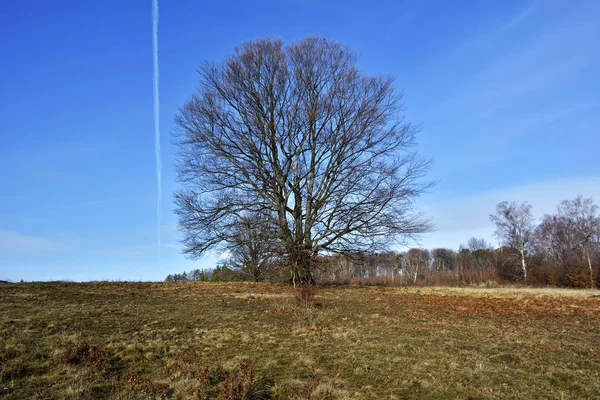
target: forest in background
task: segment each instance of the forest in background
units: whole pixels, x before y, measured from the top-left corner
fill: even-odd
[[[544,215],[539,223],[535,225],[531,205],[504,202],[499,204],[495,213],[489,217],[496,226],[496,235],[502,246],[495,247],[484,239],[473,237],[458,249],[438,248],[431,249],[413,248],[403,252],[391,251],[373,253],[361,252],[347,252],[314,257],[314,279],[317,284],[365,284],[388,285],[444,286],[520,284],[583,288],[598,287],[598,267],[600,263],[600,217],[593,199],[580,197],[559,203],[556,213]],[[214,269],[185,272],[167,276],[166,281],[176,282],[189,281],[237,281],[241,280],[279,282],[289,280],[285,260],[280,258],[266,246],[259,246],[246,242]],[[258,247],[264,251],[255,251]]]

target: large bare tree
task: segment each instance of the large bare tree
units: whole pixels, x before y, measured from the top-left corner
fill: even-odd
[[[527,280],[528,272],[526,258],[526,253],[532,239],[533,233],[535,228],[531,205],[525,202],[520,204],[505,201],[498,204],[496,210],[496,214],[490,215],[490,219],[496,226],[495,234],[501,241],[504,246],[515,249],[519,252],[521,264],[521,270],[525,283]]]
[[[179,155],[178,170],[183,189],[175,194],[176,210],[184,236],[185,252],[194,257],[229,240],[237,219],[247,213],[266,212],[275,217],[279,244],[285,250],[293,282],[311,282],[312,259],[320,252],[372,251],[428,230],[430,226],[415,209],[415,200],[431,184],[422,180],[430,162],[418,156],[414,149],[417,128],[404,120],[400,92],[393,89],[393,78],[364,74],[356,68],[356,53],[338,43],[320,38],[310,37],[287,45],[278,40],[259,40],[243,44],[221,63],[204,63],[200,69],[200,82],[197,91],[176,116]]]

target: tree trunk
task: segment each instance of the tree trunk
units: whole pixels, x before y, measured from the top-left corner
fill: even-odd
[[[589,249],[587,249],[586,253],[588,264],[589,271],[590,277],[590,287],[593,288],[594,288],[595,284],[594,280],[592,264],[591,265],[591,260],[589,252]]]
[[[293,286],[296,287],[297,284],[302,285],[312,285],[315,283],[312,274],[312,259],[309,251],[302,248],[296,248],[290,251],[290,258],[291,278]]]
[[[413,284],[416,284],[417,279],[418,275],[418,266],[415,266],[413,281]]]
[[[525,285],[527,282],[527,269],[524,251],[522,248],[520,251],[521,255],[522,269]]]

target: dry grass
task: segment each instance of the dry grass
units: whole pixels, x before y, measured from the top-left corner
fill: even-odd
[[[595,289],[548,288],[528,287],[520,287],[501,286],[492,288],[476,287],[436,287],[414,288],[403,288],[403,290],[411,290],[415,292],[433,293],[443,295],[460,295],[486,297],[509,298],[551,297],[558,297],[587,298],[600,297],[600,291]]]
[[[353,287],[323,288],[312,294],[301,294],[286,286],[242,283],[223,284],[209,283],[166,284],[134,283],[32,283],[0,286],[0,398],[115,399],[169,398],[178,399],[363,399],[367,398],[428,399],[600,399],[600,299],[591,292],[538,289],[485,289]]]

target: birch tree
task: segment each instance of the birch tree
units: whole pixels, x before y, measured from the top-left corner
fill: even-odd
[[[430,257],[429,251],[424,249],[412,248],[406,254],[402,259],[402,265],[404,274],[411,280],[413,284],[416,284],[418,277],[424,273],[429,267]]]
[[[496,208],[496,213],[490,215],[490,220],[496,225],[495,235],[501,241],[503,245],[517,250],[520,256],[521,266],[521,271],[525,282],[527,282],[528,272],[526,258],[527,250],[532,238],[535,226],[533,217],[530,205],[525,202],[520,204],[512,202],[505,201],[498,204]]]

